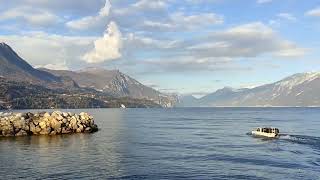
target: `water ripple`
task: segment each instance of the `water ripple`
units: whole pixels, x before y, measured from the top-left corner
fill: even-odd
[[[281,109],[265,108],[182,108],[178,109],[130,109],[126,110],[110,109],[71,110],[75,112],[87,111],[93,114],[101,130],[94,134],[80,134],[57,136],[44,136],[0,138],[0,169],[1,179],[139,179],[280,179],[319,179],[320,153],[320,139],[317,135],[320,124],[320,109],[295,109],[285,108]],[[244,134],[252,129],[261,126],[275,126],[288,133],[275,140],[256,138]]]

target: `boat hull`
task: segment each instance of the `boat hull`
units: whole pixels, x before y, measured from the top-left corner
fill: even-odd
[[[278,134],[274,133],[268,133],[262,132],[252,131],[252,135],[257,136],[265,137],[270,138],[277,138],[278,136]]]

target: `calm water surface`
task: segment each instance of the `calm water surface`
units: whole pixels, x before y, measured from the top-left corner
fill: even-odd
[[[84,111],[92,113],[101,131],[93,134],[80,134],[57,136],[42,136],[11,138],[0,138],[0,179],[15,179],[19,178],[30,179],[320,179],[320,108],[182,108],[178,109],[101,109],[72,110],[76,112]],[[259,138],[254,138],[246,134],[253,128],[259,126],[276,126],[285,134],[276,140],[267,140]]]

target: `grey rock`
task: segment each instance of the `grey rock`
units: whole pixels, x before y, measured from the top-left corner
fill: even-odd
[[[21,130],[14,135],[16,136],[25,136],[29,134],[25,131],[23,130],[22,130]]]
[[[68,134],[72,132],[70,128],[63,127],[61,132],[63,133],[61,134]]]

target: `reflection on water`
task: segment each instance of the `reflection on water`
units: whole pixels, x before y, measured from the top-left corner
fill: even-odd
[[[280,109],[256,108],[189,108],[185,109],[93,109],[83,110],[92,113],[100,129],[96,134],[80,134],[52,136],[40,136],[9,138],[0,138],[0,169],[1,179],[15,179],[19,178],[34,179],[134,179],[315,179],[319,178],[320,153],[318,131],[320,124],[320,109],[298,109],[284,108]],[[266,140],[245,135],[248,131],[259,126],[275,126],[288,135],[272,140]],[[74,110],[79,113],[81,110]]]
[[[118,110],[114,110],[108,115],[98,112],[104,110],[96,110],[95,118],[100,122],[97,124],[101,126],[101,122],[108,124],[98,132],[100,133],[90,134],[76,134],[68,135],[46,136],[17,137],[5,138],[0,138],[0,156],[1,164],[0,173],[5,175],[0,178],[21,177],[28,177],[33,178],[37,177],[48,178],[63,177],[68,178],[83,177],[97,177],[113,175],[114,176],[120,176],[121,171],[120,162],[121,156],[119,143],[122,135],[121,129],[123,128],[122,111]],[[104,138],[98,138],[99,134]],[[20,171],[11,171],[15,169]]]

